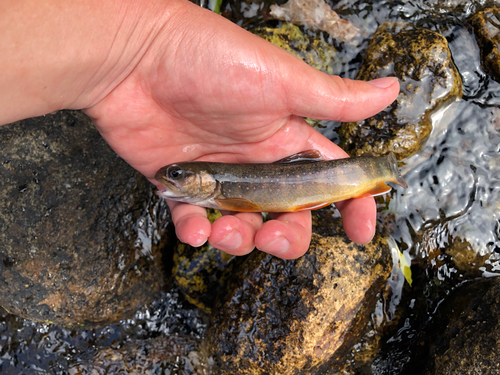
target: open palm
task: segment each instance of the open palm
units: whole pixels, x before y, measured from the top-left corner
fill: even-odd
[[[348,80],[318,72],[296,58],[217,15],[190,4],[188,15],[174,17],[134,66],[130,74],[104,98],[86,111],[94,120],[101,133],[114,150],[127,162],[159,186],[153,177],[159,168],[169,163],[192,160],[204,160],[230,162],[270,162],[306,149],[318,149],[325,158],[338,158],[347,156],[342,150],[305,123],[302,117],[348,121],[360,120],[376,113],[389,104],[399,92],[399,86],[395,81],[385,80],[370,83]],[[263,223],[260,213],[226,214],[212,225],[207,219],[205,209],[178,202],[168,202],[179,240],[198,247],[208,239],[215,247],[233,254],[246,254],[255,247],[283,258],[295,258],[307,251],[311,234],[311,212],[273,214],[273,220]],[[372,197],[337,203],[342,214],[346,231],[355,242],[366,243],[374,234],[376,209]]]

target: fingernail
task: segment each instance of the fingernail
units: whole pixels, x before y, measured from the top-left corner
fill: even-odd
[[[205,237],[201,237],[197,238],[190,238],[188,242],[187,243],[193,247],[200,247],[206,243],[207,242],[207,238]]]
[[[281,254],[285,252],[289,249],[290,245],[289,241],[285,238],[284,237],[280,237],[272,241],[261,249],[263,251],[270,254],[277,255]]]
[[[364,223],[360,224],[358,230],[354,232],[356,236],[356,238],[358,238],[362,237],[361,234],[366,233],[371,233],[371,236],[367,239],[368,240],[356,242],[362,245],[367,245],[372,240],[375,235],[375,229],[371,220],[366,220]]]
[[[366,232],[370,232],[371,233],[371,237],[365,242],[361,245],[366,245],[374,238],[375,234],[375,229],[371,220],[368,220],[368,221],[364,223],[366,228],[367,228]]]
[[[215,247],[221,246],[223,249],[232,250],[237,249],[241,246],[242,242],[242,237],[239,231],[235,230],[233,230],[223,239],[216,244]]]
[[[399,82],[397,77],[383,77],[385,78],[380,78],[369,81],[367,82],[378,88],[386,88],[390,86],[396,82]]]

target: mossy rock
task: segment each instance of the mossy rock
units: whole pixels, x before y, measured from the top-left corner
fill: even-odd
[[[500,82],[500,8],[489,8],[475,14],[469,21],[474,29],[474,33],[481,52],[482,64],[484,68],[495,80]]]
[[[250,31],[268,41],[281,48],[302,60],[311,66],[328,74],[335,74],[336,70],[335,63],[336,49],[325,41],[322,32],[311,33],[309,34],[302,32],[299,27],[290,23],[283,23],[279,28],[258,28]]]

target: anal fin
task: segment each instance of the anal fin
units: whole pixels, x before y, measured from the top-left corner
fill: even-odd
[[[331,204],[331,202],[319,202],[321,203],[316,203],[303,205],[294,207],[293,211],[299,211],[314,210],[322,208],[327,206]]]
[[[361,195],[356,197],[356,198],[360,198],[372,196],[376,196],[381,195],[387,193],[393,189],[388,185],[384,183],[381,183],[369,191]]]

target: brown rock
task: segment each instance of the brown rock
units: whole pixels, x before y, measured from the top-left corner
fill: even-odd
[[[496,374],[500,373],[500,308],[500,278],[494,278],[480,279],[463,284],[450,293],[440,305],[438,310],[429,323],[420,333],[421,337],[415,341],[416,346],[412,348],[413,355],[402,374],[415,374],[415,369],[419,369],[419,374],[432,375],[457,375]]]
[[[473,27],[475,36],[481,51],[482,63],[484,68],[496,81],[500,81],[500,8],[489,8],[475,14],[469,21]]]
[[[309,251],[300,259],[286,261],[255,251],[238,271],[236,277],[228,283],[227,291],[212,314],[212,330],[208,340],[213,346],[213,355],[220,374],[312,374],[344,363],[349,352],[362,335],[379,293],[391,272],[392,264],[391,255],[384,238],[379,235],[367,246],[355,245],[342,233],[325,238],[314,233]]]
[[[407,157],[420,150],[432,130],[430,116],[436,109],[462,95],[462,80],[452,60],[446,39],[441,35],[433,31],[399,23],[386,23],[380,26],[370,42],[363,65],[356,78],[367,81],[386,76],[396,76],[400,79],[401,91],[394,103],[382,112],[361,122],[342,124],[339,133],[342,147],[353,157],[367,153],[382,155],[392,151],[400,159]]]

